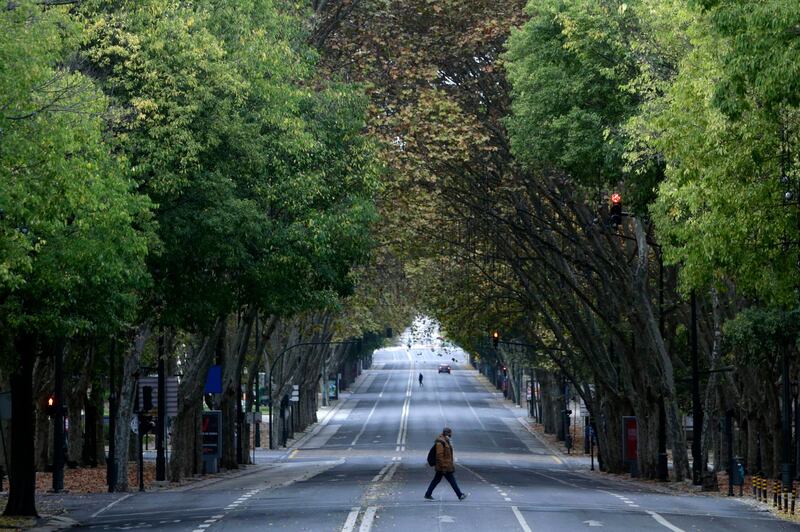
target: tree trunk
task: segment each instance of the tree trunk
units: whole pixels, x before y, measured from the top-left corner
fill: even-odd
[[[238,469],[237,446],[242,445],[242,434],[237,435],[240,424],[239,415],[241,411],[240,395],[242,371],[250,339],[253,324],[257,316],[257,311],[255,307],[248,308],[238,322],[236,338],[226,349],[226,354],[223,367],[223,391],[220,402],[220,409],[222,413],[223,441],[222,467],[229,469]]]
[[[131,447],[131,421],[134,415],[133,410],[141,356],[146,343],[152,332],[150,323],[146,322],[137,329],[134,338],[132,348],[124,357],[122,372],[122,384],[120,392],[117,396],[119,400],[116,424],[115,439],[115,455],[116,485],[112,487],[112,491],[128,491],[128,460]]]
[[[222,333],[225,322],[225,318],[219,318],[210,334],[203,337],[198,347],[190,347],[190,355],[186,361],[178,392],[178,414],[173,422],[172,442],[173,446],[170,458],[170,478],[174,481],[179,481],[183,478],[199,472],[202,459],[200,440],[202,401],[206,377],[213,360],[218,339]]]
[[[27,334],[16,339],[15,348],[19,361],[11,380],[12,417],[11,424],[11,455],[9,477],[9,498],[3,516],[38,516],[35,501],[35,491],[36,479],[34,435],[34,403],[32,382],[34,359],[36,355],[36,340],[33,335]]]

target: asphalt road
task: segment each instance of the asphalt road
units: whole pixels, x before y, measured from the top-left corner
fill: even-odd
[[[405,346],[376,352],[374,369],[367,372],[353,392],[291,452],[270,455],[268,462],[238,477],[195,488],[130,495],[81,519],[85,530],[129,530],[152,529],[191,532],[227,530],[339,531],[344,532],[458,530],[568,531],[595,528],[624,531],[731,531],[794,530],[799,529],[741,501],[717,497],[665,494],[620,481],[606,480],[554,455],[519,423],[520,411],[508,407],[467,368],[461,352],[414,346],[409,350]],[[457,481],[469,497],[460,502],[444,480],[434,492],[435,501],[425,501],[422,496],[433,473],[424,460],[433,440],[445,424],[453,428]],[[453,374],[438,374],[437,365],[444,360],[453,363]],[[422,371],[425,385],[419,387],[416,376]]]

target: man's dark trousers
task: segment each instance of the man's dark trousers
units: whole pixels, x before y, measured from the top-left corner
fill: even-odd
[[[434,490],[444,476],[453,489],[456,495],[460,498],[462,493],[458,486],[455,478],[453,472],[445,472],[437,471],[428,488],[425,497],[431,497]]]

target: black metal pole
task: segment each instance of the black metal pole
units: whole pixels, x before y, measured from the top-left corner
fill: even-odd
[[[699,485],[702,483],[702,465],[701,448],[703,415],[700,394],[700,386],[698,346],[697,319],[697,311],[696,296],[693,289],[690,296],[691,304],[691,323],[690,327],[691,345],[692,369],[692,401],[693,423],[692,449],[693,465],[693,485]]]
[[[53,420],[53,441],[54,449],[53,460],[52,491],[57,493],[62,491],[64,486],[64,444],[65,440],[64,429],[64,424],[63,361],[64,351],[63,346],[57,345],[55,355],[54,382],[54,394],[55,410]]]
[[[244,464],[243,445],[244,440],[243,436],[244,422],[244,414],[241,403],[242,392],[241,379],[237,386],[237,394],[238,394],[236,406],[237,418],[237,432],[236,445],[237,443],[236,456],[237,464]]]
[[[782,452],[781,477],[783,486],[785,490],[791,491],[793,474],[792,467],[792,433],[791,418],[792,414],[791,395],[791,387],[789,377],[789,358],[787,354],[788,346],[784,348],[782,356],[783,406],[782,441],[783,441]]]
[[[668,481],[669,477],[668,470],[668,460],[666,448],[666,416],[664,402],[662,399],[659,406],[658,445],[657,468],[657,476],[660,481]],[[659,331],[663,342],[665,326],[664,328],[664,274],[663,257],[660,249],[658,254],[659,264],[659,284],[658,288],[659,322]]]
[[[143,443],[142,424],[140,421],[138,429],[138,475],[139,491],[141,492],[145,491],[144,485],[143,468]]]
[[[158,353],[159,357],[157,370],[158,374],[157,387],[158,385],[157,411],[155,432],[156,440],[156,481],[166,481],[165,437],[166,417],[166,390],[164,334],[162,329],[158,342]]]
[[[117,403],[116,368],[116,341],[112,339],[109,354],[109,448],[107,462],[107,483],[109,492],[114,492],[117,482],[116,455],[116,443],[115,439],[116,429]]]
[[[564,410],[563,415],[564,439],[568,454],[570,454],[571,446],[570,436],[569,431],[569,421],[568,408],[569,404],[568,391],[568,386],[565,374],[563,378]]]
[[[796,447],[795,452],[795,469],[796,479],[800,481],[800,408],[798,408],[799,404],[797,395],[795,398],[794,406],[795,412],[795,443]]]
[[[733,411],[727,410],[725,417],[725,428],[727,448],[728,476],[729,481],[728,484],[728,496],[734,496],[734,475],[736,472],[736,467],[734,463],[733,456]]]

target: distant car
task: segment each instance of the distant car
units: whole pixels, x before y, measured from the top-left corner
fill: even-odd
[[[446,373],[450,374],[451,372],[451,366],[448,364],[440,364],[438,368],[438,372],[441,373]]]

